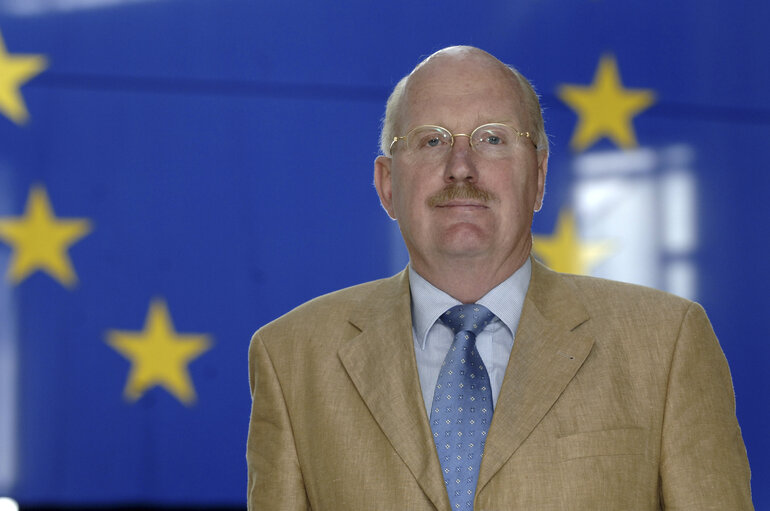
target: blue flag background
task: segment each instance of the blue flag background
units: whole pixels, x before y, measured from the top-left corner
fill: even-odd
[[[380,120],[389,91],[423,57],[448,44],[475,44],[520,69],[540,91],[552,147],[545,204],[534,223],[536,254],[553,268],[648,284],[696,299],[705,306],[732,368],[740,422],[749,454],[756,509],[770,509],[770,480],[768,298],[770,130],[769,3],[730,3],[524,0],[502,4],[337,1],[262,2],[251,0],[0,0],[0,493],[27,505],[76,506],[138,503],[184,506],[245,506],[245,443],[250,405],[246,361],[249,338],[256,328],[316,295],[399,271],[408,261],[396,228],[380,208],[371,180]]]

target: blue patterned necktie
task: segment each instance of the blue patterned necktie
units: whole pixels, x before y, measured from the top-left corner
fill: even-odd
[[[445,358],[438,377],[430,418],[431,426],[452,510],[472,510],[478,478],[478,474],[487,433],[492,416],[493,406],[489,376],[475,345],[476,337],[495,316],[486,307],[476,304],[454,306],[438,318],[454,331],[454,341]]]

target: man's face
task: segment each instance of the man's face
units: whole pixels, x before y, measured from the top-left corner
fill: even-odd
[[[510,156],[505,158],[487,158],[471,148],[468,137],[455,137],[454,145],[442,160],[426,163],[408,157],[404,140],[394,144],[392,158],[380,157],[375,161],[375,183],[383,206],[391,217],[398,220],[414,269],[426,277],[444,262],[482,263],[495,266],[490,271],[515,271],[529,253],[531,246],[530,230],[533,213],[542,200],[546,170],[546,154],[537,152],[533,144],[523,138]],[[451,132],[468,134],[478,126],[492,122],[509,122],[521,131],[531,131],[532,127],[515,85],[500,69],[472,58],[448,57],[429,62],[412,76],[403,97],[397,131],[399,136],[420,125],[441,125]],[[474,189],[487,193],[488,197],[475,193]]]

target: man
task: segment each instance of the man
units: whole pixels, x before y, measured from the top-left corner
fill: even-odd
[[[398,84],[389,100],[374,180],[383,208],[398,222],[410,256],[409,268],[398,275],[326,295],[301,306],[255,332],[250,349],[250,376],[253,404],[248,441],[250,510],[659,510],[751,510],[748,463],[736,418],[729,369],[701,306],[658,291],[596,279],[556,274],[530,258],[532,216],[543,200],[548,150],[539,103],[528,81],[487,53],[472,47],[451,47],[433,54]]]

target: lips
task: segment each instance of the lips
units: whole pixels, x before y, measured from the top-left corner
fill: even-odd
[[[485,209],[488,207],[484,204],[479,202],[474,201],[462,200],[452,200],[436,204],[435,206],[441,208],[481,208]]]

